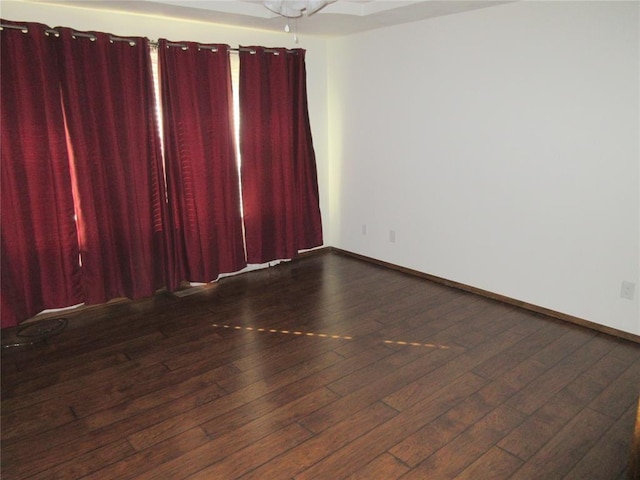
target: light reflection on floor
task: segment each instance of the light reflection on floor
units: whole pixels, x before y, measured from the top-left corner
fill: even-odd
[[[304,336],[326,338],[345,340],[353,340],[355,337],[341,335],[321,333],[308,332],[285,330],[262,328],[223,324],[212,324],[213,327],[246,331],[251,331],[267,333],[271,333],[286,334]],[[387,344],[405,346],[416,346],[439,349],[446,350],[450,348],[448,346],[429,343],[424,343],[395,340],[384,340],[383,343]]]

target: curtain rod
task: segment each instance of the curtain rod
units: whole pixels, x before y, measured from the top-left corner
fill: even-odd
[[[28,33],[28,25],[13,25],[0,23],[0,29],[6,28],[20,30],[24,33]],[[71,33],[73,37],[81,37],[88,38],[94,41],[97,39],[97,36],[89,33],[73,31],[73,29]],[[109,37],[110,41],[118,41],[127,42],[134,46],[136,43],[135,39],[130,38],[120,37],[110,35]],[[45,34],[52,34],[59,37],[59,32],[56,30],[51,28],[45,29]]]
[[[235,48],[231,47],[227,49],[232,52],[249,52],[255,55],[256,50],[252,48],[246,47],[241,47]],[[210,50],[214,52],[219,51],[215,45],[207,44],[197,44],[197,49],[203,49]],[[167,42],[167,47],[178,47],[184,50],[188,50],[188,45],[185,43],[181,43]],[[264,48],[264,52],[268,53],[279,54],[281,50],[275,49]],[[157,41],[150,41],[151,48],[158,48],[159,42]],[[293,49],[285,49],[286,53],[293,54],[298,54],[297,50]]]
[[[24,33],[28,33],[29,29],[27,25],[16,25],[0,23],[0,30],[6,28],[20,30]],[[114,35],[109,35],[109,41],[118,41],[127,42],[132,46],[136,46],[136,40],[131,38],[112,36]],[[89,38],[94,42],[97,38],[95,35],[88,33],[73,31],[71,33],[73,37],[82,37]],[[257,50],[247,47],[240,47],[236,48],[229,48],[228,50],[232,52],[248,52],[255,54]],[[167,47],[178,47],[186,50],[190,47],[185,43],[179,43],[167,42]],[[212,45],[202,44],[197,44],[197,48],[210,50],[213,52],[217,52],[218,48]],[[45,29],[45,34],[52,34],[59,37],[59,31],[51,28]],[[267,53],[279,54],[281,50],[275,49],[270,49],[266,48],[263,50]],[[152,48],[158,48],[159,42],[150,40],[149,43]],[[286,53],[297,54],[296,50],[285,49]]]

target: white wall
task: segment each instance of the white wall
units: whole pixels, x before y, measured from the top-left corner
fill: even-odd
[[[330,245],[465,284],[628,332],[640,335],[639,302],[640,291],[639,254],[639,21],[638,2],[520,2],[343,37],[329,41],[329,86],[331,217]],[[636,283],[635,300],[620,298],[621,281]],[[395,230],[396,243],[389,242],[389,230]]]
[[[307,82],[310,118],[317,161],[323,228],[327,232],[329,228],[329,220],[327,110],[326,102],[327,88],[326,65],[326,40],[322,38],[299,34],[299,44],[294,44],[292,35],[283,33],[228,27],[209,23],[189,21],[154,16],[118,13],[109,10],[99,11],[75,7],[7,0],[2,0],[0,4],[0,14],[5,20],[39,22],[53,27],[58,26],[69,27],[83,31],[90,30],[101,31],[123,36],[143,36],[151,39],[166,38],[172,41],[193,41],[207,43],[225,43],[235,47],[242,45],[257,45],[271,47],[302,48],[306,49]],[[328,237],[325,233],[325,244]]]

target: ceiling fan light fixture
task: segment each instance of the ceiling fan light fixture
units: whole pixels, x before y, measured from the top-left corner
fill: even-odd
[[[301,17],[304,13],[308,16],[312,15],[328,4],[337,0],[264,0],[263,5],[268,9],[275,13],[288,18],[296,18]]]

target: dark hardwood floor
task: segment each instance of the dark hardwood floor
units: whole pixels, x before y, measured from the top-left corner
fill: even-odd
[[[537,479],[624,479],[627,475],[640,389],[640,345],[335,253],[320,253],[278,266],[225,279],[181,298],[165,294],[146,301],[116,303],[67,314],[68,329],[39,345],[2,349],[2,479],[329,479]],[[11,343],[14,331],[3,331],[3,343]]]

